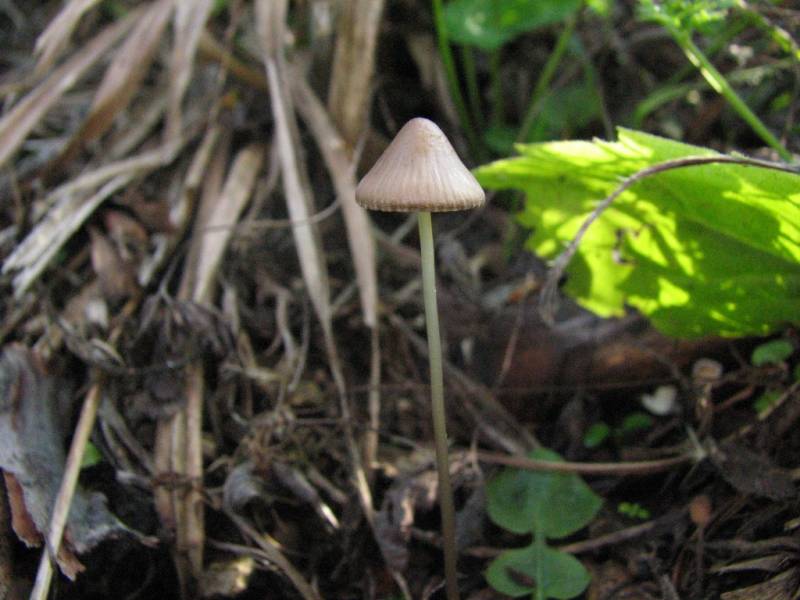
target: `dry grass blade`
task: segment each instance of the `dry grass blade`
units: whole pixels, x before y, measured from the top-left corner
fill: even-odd
[[[87,117],[58,160],[58,164],[64,164],[73,158],[81,146],[103,135],[113,123],[117,115],[127,107],[140,86],[152,63],[173,9],[173,0],[160,0],[150,6],[148,10],[141,16],[123,44],[118,49],[114,59],[106,70],[103,80],[96,92]]]
[[[290,218],[295,222],[292,229],[303,275],[313,307],[324,328],[330,331],[330,295],[328,277],[318,230],[310,220],[313,213],[308,182],[304,178],[296,148],[298,136],[288,94],[289,86],[285,84],[281,41],[283,37],[287,4],[285,0],[270,2],[259,0],[256,5],[257,25],[264,50],[264,58],[275,125],[275,134],[281,166],[283,186]]]
[[[102,398],[102,382],[96,382],[90,389],[84,401],[79,420],[74,433],[66,463],[63,477],[53,510],[45,547],[39,565],[34,586],[30,596],[31,600],[43,600],[47,598],[53,573],[52,556],[56,556],[60,547],[72,500],[77,484],[81,464],[94,424],[99,405]]]
[[[352,154],[331,121],[324,107],[300,73],[295,71],[292,78],[294,97],[298,110],[314,135],[333,182],[348,231],[348,240],[355,267],[365,322],[370,327],[374,327],[377,320],[377,280],[375,264],[375,245],[366,211],[355,203],[355,167]]]
[[[40,56],[34,71],[34,75],[39,76],[46,72],[57,60],[69,42],[72,33],[83,15],[101,1],[99,0],[71,0],[63,8],[36,40],[35,53]]]
[[[314,308],[322,327],[331,371],[340,399],[340,408],[357,489],[365,515],[369,522],[373,523],[373,511],[371,495],[357,446],[354,439],[346,387],[332,329],[328,277],[319,234],[315,225],[310,219],[312,214],[310,193],[306,172],[302,170],[296,141],[298,137],[292,107],[282,49],[287,7],[287,0],[259,0],[256,5],[256,24],[264,53],[264,58],[276,131],[276,140],[281,166],[284,189],[290,216],[294,224],[292,229],[303,275]]]
[[[0,166],[4,165],[41,119],[82,76],[92,66],[105,55],[114,43],[129,30],[136,20],[141,11],[134,11],[128,16],[109,26],[85,45],[70,59],[56,70],[12,108],[0,122]]]
[[[343,137],[349,144],[354,145],[364,130],[370,102],[375,50],[381,16],[384,4],[383,0],[346,0],[343,4],[340,16],[328,104],[332,117]]]
[[[136,177],[171,161],[180,146],[163,148],[103,167],[82,176],[54,190],[47,198],[46,204],[55,203],[28,235],[4,261],[2,273],[20,270],[14,279],[15,296],[20,297],[41,274],[66,241],[78,230],[99,205],[114,193],[123,188]]]
[[[199,42],[198,53],[201,57],[207,60],[217,62],[224,68],[235,78],[241,81],[248,86],[258,90],[266,91],[268,88],[264,74],[260,71],[252,69],[249,65],[241,61],[211,35],[205,30],[201,35]]]
[[[252,527],[243,519],[230,510],[226,510],[226,513],[239,528],[258,545],[268,559],[272,563],[286,575],[304,600],[321,600],[321,596],[317,592],[303,577],[286,558],[280,550],[278,544],[271,536],[261,534]]]
[[[355,167],[357,160],[355,149],[362,138],[368,120],[376,43],[384,4],[383,0],[347,0],[343,4],[338,23],[338,31],[328,103],[334,127],[341,132],[343,144],[341,152],[350,164],[348,169],[331,168],[331,161],[327,161],[338,193],[348,234],[348,240],[356,271],[365,323],[371,330],[370,390],[368,400],[370,426],[364,440],[364,452],[368,468],[376,463],[381,409],[380,391],[381,377],[381,359],[377,312],[377,281],[375,251],[375,243],[366,211],[355,203]],[[346,173],[348,180],[337,182],[345,176],[337,177],[336,172]]]
[[[294,94],[298,109],[316,139],[333,182],[345,220],[348,233],[348,241],[356,272],[365,324],[372,330],[371,344],[372,348],[369,402],[370,426],[365,438],[364,455],[368,468],[376,462],[380,416],[380,351],[377,324],[377,280],[375,243],[366,211],[355,203],[355,165],[353,155],[336,130],[323,106],[302,76],[296,72],[292,78]]]
[[[20,298],[39,277],[47,267],[63,245],[83,224],[88,217],[107,199],[130,183],[134,174],[117,175],[93,194],[76,196],[64,195],[61,200],[23,241],[14,253],[4,263],[3,272],[7,272],[17,267],[22,267],[21,271],[13,278],[15,297]]]
[[[177,566],[186,590],[190,589],[190,581],[197,581],[203,573],[204,528],[202,484],[203,476],[202,449],[202,422],[204,387],[204,374],[202,365],[198,363],[187,366],[186,381],[186,406],[170,419],[159,423],[158,439],[170,442],[159,446],[157,460],[159,467],[169,463],[171,472],[184,476],[187,481],[194,482],[186,493],[165,497],[162,492],[159,504],[160,511],[167,524],[175,523],[177,545]],[[262,146],[250,145],[238,153],[222,189],[212,183],[212,192],[204,195],[186,268],[180,287],[179,298],[200,303],[211,303],[216,274],[234,227],[252,194],[263,159],[264,153]],[[221,146],[219,156],[226,157],[226,146]]]
[[[170,88],[167,133],[170,138],[177,136],[182,129],[182,115],[181,104],[193,71],[194,64],[197,47],[213,5],[212,0],[178,0],[175,7],[174,26],[174,41],[171,61]]]
[[[202,303],[210,302],[217,269],[241,213],[252,194],[259,171],[263,162],[264,150],[261,145],[251,145],[239,152],[234,162],[219,198],[214,198],[212,207],[200,207],[201,214],[208,214],[207,218],[197,224],[186,272],[178,296]]]

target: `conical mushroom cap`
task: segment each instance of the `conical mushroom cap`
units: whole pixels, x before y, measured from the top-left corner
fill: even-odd
[[[425,118],[414,118],[403,127],[369,172],[363,178],[356,188],[356,202],[364,207],[373,210],[402,212],[425,211],[438,212],[462,210],[482,206],[485,201],[485,194],[475,178],[460,160],[447,138],[437,125]]]

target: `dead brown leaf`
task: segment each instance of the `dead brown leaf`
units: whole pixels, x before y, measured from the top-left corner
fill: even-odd
[[[796,490],[789,472],[776,466],[766,457],[755,453],[741,444],[732,441],[721,444],[717,447],[712,447],[709,453],[709,457],[723,478],[738,491],[745,494],[769,498],[775,500],[785,500],[796,496]]]
[[[388,567],[397,572],[403,572],[408,564],[409,556],[409,543],[416,509],[430,510],[436,502],[437,490],[437,476],[435,471],[429,468],[421,472],[403,477],[394,482],[386,494],[380,509],[375,516],[375,527],[376,539]]]
[[[722,593],[721,600],[795,600],[798,596],[800,580],[800,571],[796,568],[790,568],[767,580],[750,586]]]
[[[46,375],[35,356],[22,346],[14,345],[5,347],[0,358],[0,468],[4,472],[12,513],[12,523],[18,535],[28,544],[40,544],[43,532],[48,530],[52,510],[64,470],[66,455],[63,444],[65,435],[59,423],[56,407],[59,393],[63,393],[65,385]],[[73,579],[82,568],[74,553],[85,553],[105,539],[131,531],[107,510],[103,495],[84,491],[79,488],[76,492],[69,515],[65,536],[66,544],[61,546],[57,559],[63,573]]]
[[[117,302],[132,295],[136,290],[135,278],[131,265],[123,260],[110,240],[95,227],[89,227],[91,244],[90,253],[93,268],[99,279],[101,290],[105,298],[112,302]]]

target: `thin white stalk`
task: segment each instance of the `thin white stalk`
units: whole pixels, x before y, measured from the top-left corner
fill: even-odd
[[[455,541],[455,516],[452,489],[449,472],[448,443],[446,429],[446,418],[444,397],[441,341],[439,327],[436,289],[435,258],[431,216],[430,212],[419,212],[418,216],[421,254],[423,288],[429,353],[431,400],[439,487],[439,498],[441,514],[447,600],[459,600],[457,576],[457,555]]]

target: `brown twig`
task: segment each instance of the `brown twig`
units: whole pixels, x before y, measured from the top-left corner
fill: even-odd
[[[668,470],[681,465],[698,461],[699,456],[695,452],[691,452],[667,458],[647,461],[623,462],[590,463],[565,461],[561,462],[533,459],[522,456],[514,456],[484,451],[477,451],[477,457],[480,462],[503,465],[527,470],[566,473],[574,473],[582,475],[601,475],[622,476],[626,475],[641,476],[648,475]]]

